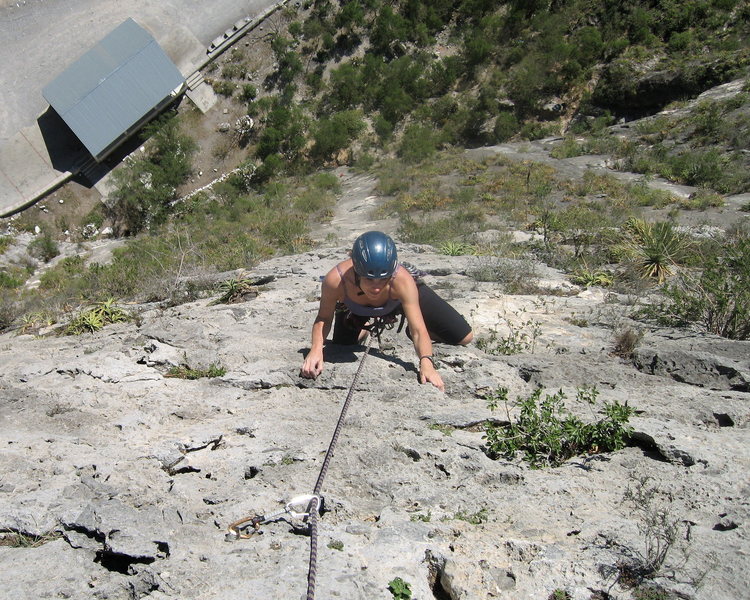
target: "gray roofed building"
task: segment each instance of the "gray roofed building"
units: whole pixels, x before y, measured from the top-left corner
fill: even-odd
[[[152,36],[131,19],[127,19],[65,70],[54,80],[43,88],[43,97],[62,118],[97,161],[101,160],[181,93],[186,80]]]

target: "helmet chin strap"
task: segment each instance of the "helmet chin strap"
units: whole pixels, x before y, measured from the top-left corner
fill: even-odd
[[[354,270],[354,274],[355,284],[359,290],[358,295],[363,295],[365,294],[361,287],[361,279],[358,273],[353,269]]]

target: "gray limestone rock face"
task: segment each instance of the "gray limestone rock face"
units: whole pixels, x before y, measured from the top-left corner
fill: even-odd
[[[636,368],[649,374],[670,377],[678,381],[715,390],[732,390],[750,393],[750,344],[746,342],[733,342],[729,340],[711,340],[697,334],[688,338],[684,336],[679,340],[660,339],[658,344],[651,345],[654,338],[647,339],[645,344],[635,350],[633,359]]]
[[[365,348],[325,346],[325,370],[315,381],[299,377],[320,292],[320,276],[347,255],[353,220],[335,219],[330,226],[343,240],[340,245],[268,260],[246,274],[252,278],[273,277],[251,297],[228,307],[208,298],[174,307],[143,306],[138,320],[77,338],[0,335],[0,532],[0,563],[7,597],[230,600],[303,597],[308,579],[309,523],[284,511],[292,497],[312,493],[350,388],[353,392],[321,489],[325,506],[317,522],[317,598],[390,599],[389,583],[400,577],[420,600],[543,599],[560,589],[576,600],[607,597],[630,600],[634,593],[617,579],[623,568],[642,569],[659,535],[678,532],[652,581],[668,592],[697,600],[744,597],[749,566],[747,529],[750,461],[747,345],[689,332],[648,331],[631,362],[612,354],[613,326],[629,318],[630,307],[595,292],[526,296],[503,295],[494,283],[473,280],[477,256],[444,257],[425,246],[400,245],[403,258],[426,272],[425,281],[445,296],[471,323],[477,341],[463,349],[435,343],[433,352],[446,392],[418,383],[416,351],[403,332],[387,331],[370,349],[355,387],[351,387]],[[533,469],[521,456],[490,458],[486,425],[500,426],[519,417],[519,402],[540,387],[550,394],[563,390],[567,412],[589,423],[601,418],[603,404],[592,406],[576,396],[581,386],[596,386],[600,402],[628,403],[634,433],[621,451],[583,453],[554,468]],[[535,345],[512,355],[488,352],[478,343],[533,321],[539,329]],[[225,367],[223,376],[190,380],[163,376],[175,364]],[[227,530],[231,523],[256,517],[265,522],[241,540]],[[353,176],[343,186],[357,186],[357,206],[366,207],[374,182]],[[500,388],[508,388],[509,404],[491,409],[487,399]],[[558,287],[564,275],[540,268],[547,289]],[[593,314],[586,328],[571,325],[571,315]]]

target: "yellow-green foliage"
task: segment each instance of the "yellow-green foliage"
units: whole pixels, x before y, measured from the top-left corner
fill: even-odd
[[[92,333],[97,331],[109,324],[126,321],[130,318],[129,314],[115,304],[115,299],[109,298],[81,312],[73,318],[66,328],[65,333],[69,335],[79,335],[87,332]]]

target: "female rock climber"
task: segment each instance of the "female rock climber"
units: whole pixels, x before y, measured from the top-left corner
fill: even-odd
[[[363,326],[372,318],[404,314],[408,323],[407,332],[413,343],[419,360],[419,380],[422,384],[429,382],[443,392],[444,384],[440,375],[436,370],[432,356],[432,341],[464,346],[472,341],[473,333],[468,323],[458,312],[424,283],[417,283],[411,273],[398,263],[396,246],[389,236],[379,231],[369,231],[359,236],[352,245],[351,258],[337,264],[323,279],[319,311],[312,327],[311,348],[304,361],[300,375],[307,378],[316,378],[324,369],[323,346],[335,317],[333,344],[357,344],[364,336]]]

